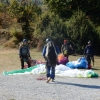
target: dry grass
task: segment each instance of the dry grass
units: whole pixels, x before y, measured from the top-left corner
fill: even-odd
[[[17,69],[20,69],[21,68],[20,63],[18,52],[18,49],[13,49],[5,50],[7,49],[3,50],[5,49],[1,50],[0,51],[0,55],[1,59],[0,60],[0,72],[1,74],[4,70],[9,71]],[[30,50],[31,56],[33,59],[44,60],[41,54],[41,52],[36,52],[35,50],[31,50],[31,52]]]
[[[1,73],[6,70],[7,71],[15,70],[16,69],[20,69],[21,68],[20,63],[18,52],[18,49],[1,49],[0,52],[0,58],[1,56],[0,63],[0,73]],[[32,58],[37,60],[44,61],[43,56],[42,58],[42,53],[41,52],[37,52],[35,49],[31,49],[33,50],[30,50],[31,56]],[[100,57],[96,56],[95,57],[95,63],[93,67],[93,70],[96,70],[94,71],[100,74]],[[69,59],[70,61],[74,61],[78,59],[78,58],[82,56],[79,55],[77,56],[70,56]]]

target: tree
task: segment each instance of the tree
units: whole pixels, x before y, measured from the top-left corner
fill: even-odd
[[[55,15],[49,12],[50,13],[44,13],[41,17],[39,23],[37,23],[36,28],[34,32],[35,37],[39,40],[40,43],[42,41],[42,43],[45,43],[43,41],[45,41],[47,37],[48,39],[48,37],[52,38],[52,40],[56,42],[57,45],[58,43],[59,47],[61,45],[61,41],[66,37],[66,26],[63,21],[64,20],[60,19],[58,15]]]
[[[0,26],[3,28],[9,28],[9,27],[11,23],[11,19],[8,13],[9,5],[8,5],[5,3],[0,2]]]
[[[66,21],[67,30],[67,34],[71,41],[75,47],[76,48],[76,52],[84,53],[83,52],[84,48],[88,41],[91,40],[93,45],[94,45],[95,48],[97,48],[96,45],[98,39],[98,35],[96,33],[95,27],[91,21],[86,17],[85,13],[84,13],[81,11],[76,11],[78,12],[74,12],[73,16],[71,17],[69,21]]]
[[[28,0],[24,1],[26,2],[20,3],[16,0],[14,0],[10,5],[9,9],[9,13],[10,13],[12,17],[17,19],[18,23],[20,23],[22,28],[23,37],[26,38],[31,39],[31,35],[34,29],[32,29],[31,24],[36,18],[38,16],[41,14],[41,9],[35,4],[30,1],[26,1]]]
[[[99,14],[100,10],[100,0],[72,0],[72,4],[71,9],[74,10],[80,9],[81,10],[86,13],[86,14],[90,20],[94,21],[96,23],[100,24],[100,12]]]
[[[71,0],[44,0],[45,2],[48,6],[50,10],[51,11],[55,13],[56,14],[57,14],[62,18],[69,18],[72,14],[71,7],[70,9]]]
[[[61,17],[63,18],[67,18],[71,16],[73,12],[78,10],[78,9],[83,11],[84,12],[85,12],[89,19],[90,19],[99,24],[100,24],[100,12],[99,14],[100,10],[100,0],[45,0],[45,2],[48,6],[51,11],[57,14]]]

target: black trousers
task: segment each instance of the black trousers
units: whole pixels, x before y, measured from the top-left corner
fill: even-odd
[[[28,64],[28,68],[31,67],[30,61],[29,60],[27,56],[27,58],[23,58],[22,56],[21,63],[21,69],[24,69],[24,62],[25,62]]]
[[[91,64],[91,60],[93,59],[93,56],[89,54],[86,54],[86,59],[89,65]]]

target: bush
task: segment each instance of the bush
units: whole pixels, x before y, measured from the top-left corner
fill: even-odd
[[[61,19],[56,15],[49,13],[45,13],[47,14],[42,15],[40,21],[39,19],[39,23],[37,23],[36,29],[34,33],[34,35],[39,41],[43,40],[45,43],[46,38],[50,37],[53,41],[54,41],[60,46],[61,45],[61,41],[62,41],[66,34],[66,27],[62,19]]]
[[[97,35],[96,33],[97,36],[95,37],[97,37],[94,43],[95,47],[95,52],[96,50],[95,54],[99,55],[98,54],[100,55],[100,27],[99,25],[96,29]]]
[[[74,45],[75,47],[75,51],[82,54],[85,46],[90,39],[94,45],[95,42],[97,37],[96,33],[97,35],[94,24],[89,20],[85,14],[86,13],[81,12],[83,11],[78,11],[74,13],[73,16],[68,20],[70,21],[66,21],[67,33],[67,34],[71,41]]]
[[[3,45],[4,47],[9,48],[17,48],[19,46],[15,44],[14,41],[16,39],[13,38],[11,39],[10,40],[5,42]]]
[[[22,41],[23,37],[22,31],[15,28],[12,28],[10,31],[10,32],[13,36],[15,39],[15,43],[20,43],[18,42]]]

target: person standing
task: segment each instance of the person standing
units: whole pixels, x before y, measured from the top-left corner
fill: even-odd
[[[24,63],[25,61],[28,65],[28,68],[31,67],[30,60],[31,56],[30,58],[30,53],[29,48],[27,42],[27,40],[25,39],[23,39],[23,43],[22,44],[19,48],[19,56],[21,63],[21,69],[24,69]]]
[[[70,52],[74,51],[73,50],[72,45],[68,42],[69,41],[65,39],[63,45],[61,47],[61,52],[64,53],[62,52],[67,51],[67,55],[69,56]]]
[[[51,79],[53,83],[55,76],[55,67],[57,63],[57,55],[59,52],[57,51],[60,51],[56,49],[58,49],[56,45],[54,45],[53,40],[52,42],[50,38],[47,38],[46,40],[46,44],[45,44],[43,49],[42,54],[46,62],[46,71],[47,81],[46,81],[48,84]]]
[[[87,44],[84,50],[84,55],[88,63],[88,68],[91,69],[91,60],[92,60],[94,64],[94,52],[93,48],[91,44],[91,41],[88,41],[88,46]]]

